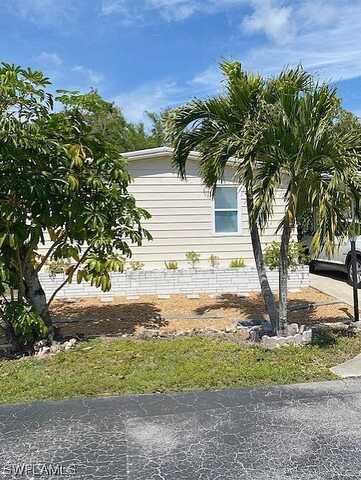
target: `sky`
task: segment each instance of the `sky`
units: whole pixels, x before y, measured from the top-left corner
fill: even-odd
[[[54,87],[83,91],[96,88],[103,97],[119,105],[127,119],[136,122],[145,120],[144,111],[159,111],[188,101],[195,97],[203,97],[219,93],[222,87],[218,65],[223,59],[239,60],[245,69],[255,71],[267,76],[274,75],[286,66],[300,63],[320,79],[334,83],[346,108],[361,116],[361,0],[35,0],[0,0],[1,39],[0,46],[0,61],[42,70],[53,81]]]

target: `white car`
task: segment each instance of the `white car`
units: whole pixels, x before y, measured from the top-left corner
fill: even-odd
[[[349,240],[343,240],[335,250],[334,254],[331,257],[324,252],[321,252],[319,256],[310,263],[310,270],[313,271],[317,269],[322,269],[342,271],[347,273],[349,283],[352,283],[351,249],[350,242]],[[358,286],[361,289],[361,236],[357,236],[356,239],[357,264]]]

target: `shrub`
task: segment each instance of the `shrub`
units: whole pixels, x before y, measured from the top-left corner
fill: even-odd
[[[194,251],[189,251],[191,252],[186,252],[185,257],[186,255],[186,259],[192,266],[192,268],[195,268],[196,264],[200,262],[200,254],[199,254]]]
[[[291,241],[289,245],[288,260],[289,269],[293,270],[297,268],[297,266],[307,263],[308,257],[306,253],[304,245],[296,241]],[[280,246],[280,242],[274,241],[265,248],[264,256],[265,264],[272,270],[278,268],[279,264]]]
[[[131,261],[133,262],[129,262],[130,269],[134,271],[139,271],[143,269],[144,265],[145,264],[139,261]]]
[[[178,262],[176,261],[165,261],[165,266],[167,270],[177,270],[178,268]]]
[[[220,258],[218,256],[212,255],[211,255],[208,260],[212,268],[215,268],[219,266],[220,262]]]
[[[7,303],[6,303],[3,309],[3,320],[8,327],[18,344],[22,347],[33,347],[34,343],[48,336],[48,328],[40,317],[31,306],[20,303],[16,301],[12,301]]]
[[[237,259],[232,259],[229,265],[231,269],[232,268],[244,268],[245,266],[245,261],[242,257]]]

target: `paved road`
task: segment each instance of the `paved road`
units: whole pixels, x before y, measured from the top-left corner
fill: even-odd
[[[24,406],[0,406],[0,478],[13,479],[21,478],[127,480],[312,480],[361,479],[361,381],[352,379],[343,381],[263,389],[166,395],[153,395],[56,402],[41,402]],[[50,463],[54,469],[58,463],[63,470],[60,475],[38,475],[41,468],[49,468]],[[16,475],[14,466],[31,463],[27,476]]]
[[[347,278],[345,274],[334,272],[317,272],[317,274],[310,274],[310,285],[315,288],[329,295],[330,295],[343,302],[350,305],[353,305],[353,292],[352,287],[347,282]],[[361,306],[360,290],[359,292],[359,301]]]

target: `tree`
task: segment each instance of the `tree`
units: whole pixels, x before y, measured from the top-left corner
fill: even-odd
[[[166,113],[158,114],[151,112],[145,112],[151,124],[148,131],[143,123],[133,123],[126,120],[123,115],[119,107],[112,103],[106,101],[98,94],[96,90],[92,90],[85,94],[74,92],[59,91],[62,96],[62,101],[65,107],[69,109],[76,107],[80,110],[87,122],[91,127],[92,132],[102,136],[102,138],[116,146],[121,153],[149,148],[158,147],[164,144],[163,119]]]
[[[262,225],[266,224],[272,213],[276,190],[285,187],[285,211],[283,219],[279,227],[282,233],[281,240],[279,270],[279,286],[280,294],[278,331],[283,332],[287,322],[287,294],[288,254],[291,231],[297,221],[309,213],[316,218],[316,228],[312,242],[312,251],[316,252],[322,248],[331,253],[335,247],[336,237],[340,238],[348,233],[350,226],[350,203],[353,196],[356,206],[356,215],[360,213],[360,178],[358,171],[361,148],[360,128],[344,128],[344,116],[340,110],[340,103],[335,91],[326,84],[319,85],[313,81],[311,76],[306,74],[308,78],[308,86],[306,90],[291,82],[273,90],[275,96],[272,110],[268,109],[265,125],[257,156],[258,167],[255,182],[255,216]]]
[[[149,218],[149,214],[136,206],[134,197],[128,193],[129,178],[126,162],[120,155],[115,129],[104,128],[104,108],[110,106],[93,93],[81,96],[76,93],[61,91],[56,100],[64,109],[55,114],[53,110],[54,97],[46,91],[51,83],[42,73],[3,63],[0,69],[0,263],[1,293],[7,284],[18,291],[18,303],[29,303],[52,331],[49,307],[55,296],[46,299],[38,274],[50,259],[71,259],[72,264],[66,273],[66,279],[62,286],[76,277],[78,282],[86,280],[106,291],[110,289],[110,271],[122,271],[125,257],[131,256],[131,244],[141,244],[144,238],[150,238],[149,234],[142,226],[142,220]],[[44,256],[39,256],[39,247],[45,245],[46,236],[50,241],[50,247]],[[109,107],[107,125],[111,125],[111,119],[118,114]]]
[[[266,92],[266,82],[259,76],[244,72],[238,62],[224,62],[221,67],[225,80],[226,91],[223,95],[203,100],[197,99],[170,112],[167,119],[167,127],[169,140],[174,147],[174,162],[183,178],[186,178],[186,164],[189,154],[193,150],[197,150],[201,153],[200,172],[203,181],[213,194],[218,183],[222,181],[226,165],[230,162],[236,167],[236,180],[245,188],[252,246],[264,302],[272,325],[276,329],[277,313],[273,294],[268,281],[262,250],[259,230],[254,213],[254,196],[253,192],[256,169],[257,152],[259,140],[262,135],[263,124],[262,115]]]

